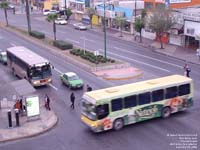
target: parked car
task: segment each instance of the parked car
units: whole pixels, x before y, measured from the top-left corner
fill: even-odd
[[[75,29],[83,30],[87,30],[87,27],[82,23],[76,23],[73,25]]]
[[[60,78],[63,83],[64,84],[71,89],[82,88],[83,88],[84,84],[83,80],[79,78],[77,74],[73,72],[66,72],[68,73],[64,73],[60,75]]]
[[[58,14],[60,12],[56,10],[50,10],[46,9],[44,10],[43,11],[43,15],[48,16],[46,15],[53,14]]]
[[[56,24],[63,25],[67,24],[67,21],[65,19],[61,18],[57,18],[55,21]]]
[[[7,65],[7,55],[6,51],[0,51],[0,62],[5,65]]]
[[[11,4],[9,4],[8,7],[8,9],[15,9],[15,6]]]

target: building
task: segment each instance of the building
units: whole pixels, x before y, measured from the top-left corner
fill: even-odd
[[[166,0],[166,5],[171,8],[173,9],[176,8],[182,8],[198,5],[200,5],[200,0]]]

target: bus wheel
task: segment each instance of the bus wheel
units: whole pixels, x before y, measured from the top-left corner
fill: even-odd
[[[161,116],[164,118],[166,118],[170,116],[171,112],[170,107],[166,107],[162,109]]]
[[[114,121],[113,129],[115,130],[119,130],[123,128],[124,124],[122,119],[118,119]]]

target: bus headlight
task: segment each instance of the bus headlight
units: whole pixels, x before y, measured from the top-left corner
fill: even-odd
[[[49,77],[48,82],[51,82],[53,80],[50,78]]]
[[[31,82],[35,85],[40,83],[40,81],[33,81]]]

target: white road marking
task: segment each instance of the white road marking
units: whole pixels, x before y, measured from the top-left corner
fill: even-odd
[[[106,52],[111,54],[114,55],[115,55],[122,58],[131,60],[132,61],[136,62],[140,64],[141,64],[152,67],[153,68],[157,68],[155,69],[161,70],[167,72],[171,72],[169,70],[165,69],[155,66],[148,64],[140,61],[134,60],[136,59],[131,59],[131,58],[120,55],[110,52]],[[103,49],[99,49],[102,51],[103,51]]]
[[[85,37],[82,37],[79,39],[87,41],[94,43],[96,43],[96,41],[94,40],[89,39]]]
[[[55,85],[50,84],[48,85],[50,86],[57,91],[59,89],[54,86]]]
[[[75,40],[65,38],[65,40],[78,44],[80,44],[80,42]]]
[[[64,73],[63,72],[56,68],[53,69],[60,74]]]
[[[129,53],[139,56],[151,59],[156,61],[170,65],[180,68],[181,68],[183,67],[175,64],[174,64],[163,61],[149,56],[144,56],[146,55],[139,54],[135,52],[131,52],[125,49],[117,48],[119,47],[114,47],[114,49],[115,49],[127,52],[128,53]]]
[[[12,43],[9,44],[14,47],[14,46],[18,46],[16,44]]]

